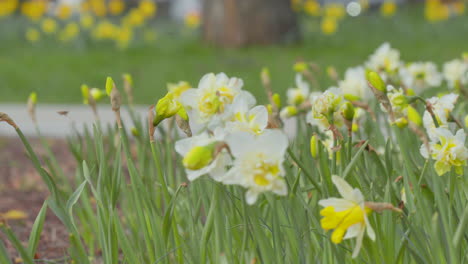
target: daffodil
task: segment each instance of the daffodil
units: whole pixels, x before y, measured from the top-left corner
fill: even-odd
[[[328,119],[329,117],[339,110],[344,100],[343,96],[340,90],[336,87],[332,87],[327,90],[323,93],[317,96],[313,96],[311,100],[312,106],[312,113],[314,118],[319,119],[324,118],[324,117]]]
[[[288,144],[288,140],[286,136],[282,131],[276,130],[269,130],[258,136],[245,132],[234,133],[225,138],[228,144],[231,152],[235,159],[231,167],[221,181],[225,184],[230,184],[239,185],[248,189],[246,193],[246,200],[248,204],[254,204],[261,193],[270,191],[278,195],[287,195],[287,186],[284,178],[285,174],[283,166],[284,157]]]
[[[396,12],[397,6],[395,2],[393,1],[386,1],[384,2],[383,2],[380,8],[380,13],[385,17],[389,17],[393,16]]]
[[[226,131],[229,131],[231,133],[237,131],[244,131],[256,134],[261,134],[266,128],[268,124],[268,109],[264,106],[256,106],[252,108],[249,107],[248,99],[247,99],[242,95],[238,95],[234,100],[233,104],[228,108],[231,113],[231,119],[226,122]]]
[[[383,43],[370,57],[366,64],[366,67],[376,72],[380,73],[384,72],[389,73],[394,73],[399,68],[401,64],[400,59],[400,52],[397,50],[392,48],[389,43]]]
[[[255,98],[250,93],[241,90],[243,83],[242,79],[234,78],[229,78],[226,74],[222,73],[216,74],[210,73],[202,77],[197,88],[191,88],[185,91],[181,96],[180,100],[193,117],[191,118],[195,123],[212,127],[212,126],[216,126],[226,118],[225,110],[233,103],[235,97],[242,93],[244,94],[250,108],[255,104]]]
[[[323,17],[320,25],[321,27],[322,33],[324,33],[326,35],[332,35],[337,32],[338,27],[338,23],[337,18],[333,17],[326,16],[324,17]]]
[[[368,220],[367,216],[372,210],[368,207],[365,204],[364,198],[360,190],[356,188],[354,190],[343,178],[336,176],[332,176],[332,180],[340,194],[344,198],[330,198],[319,201],[319,205],[325,208],[320,211],[320,215],[324,218],[321,219],[321,225],[324,230],[334,230],[331,237],[332,242],[336,244],[340,243],[345,239],[356,238],[356,244],[352,256],[354,259],[358,255],[362,245],[364,235],[367,230],[367,234],[371,240],[375,241],[376,236],[374,231]]]
[[[225,134],[219,130],[215,130],[212,136],[205,132],[199,135],[183,139],[176,142],[175,147],[176,152],[180,154],[183,158],[182,162],[189,180],[193,181],[203,175],[208,174],[214,179],[218,181],[222,180],[223,176],[225,175],[227,166],[231,165],[231,159],[225,148],[220,149],[218,144],[224,140]]]
[[[406,67],[402,67],[400,70],[400,74],[402,81],[406,87],[412,89],[418,94],[428,88],[440,86],[442,79],[442,75],[437,71],[437,67],[434,63],[430,62],[416,62],[410,64]]]
[[[352,68],[348,68],[345,73],[344,80],[340,81],[338,85],[342,92],[345,98],[352,101],[361,100],[361,99],[367,101],[373,97],[372,93],[368,86],[366,78],[365,71],[363,67],[356,67]]]
[[[463,86],[467,84],[468,84],[468,62],[460,59],[456,59],[448,62],[443,65],[443,75],[445,79],[448,83],[450,88],[454,88],[459,89]]]
[[[46,18],[42,21],[41,25],[42,31],[47,34],[52,34],[56,32],[58,27],[57,22],[52,18]]]
[[[200,26],[201,20],[200,14],[197,12],[190,12],[185,16],[184,21],[185,25],[189,28],[197,28]]]
[[[26,32],[25,36],[28,41],[32,43],[35,43],[40,40],[41,35],[39,31],[37,29],[33,28],[28,28],[26,31]]]
[[[427,100],[431,106],[433,111],[439,127],[445,128],[449,128],[449,117],[455,106],[458,96],[459,95],[451,93],[443,96],[439,98],[440,97],[433,97]],[[436,131],[436,124],[434,124],[434,120],[430,113],[426,110],[423,115],[423,123],[428,135],[431,140],[437,140],[438,137]]]
[[[172,93],[176,98],[180,98],[180,97],[184,92],[192,87],[189,83],[184,81],[181,81],[177,83],[169,83],[167,86],[168,92]]]
[[[436,161],[434,167],[438,175],[440,176],[450,171],[453,166],[457,174],[461,175],[465,166],[467,165],[468,154],[468,150],[465,146],[465,141],[466,135],[463,129],[458,130],[454,136],[451,131],[445,128],[436,128],[434,133],[437,137],[436,141],[431,142],[430,147],[430,151],[428,151],[425,145],[422,145],[420,151],[422,156],[426,158],[426,159],[431,158]]]
[[[296,75],[296,87],[294,88],[289,88],[287,91],[288,104],[293,105],[299,105],[301,104],[308,98],[309,94],[309,86],[307,82],[303,80],[302,74],[298,73]]]

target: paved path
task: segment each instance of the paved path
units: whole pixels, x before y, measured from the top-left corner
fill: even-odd
[[[89,106],[81,105],[58,105],[53,104],[49,105],[38,105],[36,109],[36,114],[41,134],[48,137],[57,137],[62,138],[72,134],[73,130],[82,132],[86,126],[91,129],[94,122],[93,114]],[[37,136],[35,127],[28,113],[25,105],[13,104],[6,104],[0,103],[0,111],[8,114],[16,123],[21,129],[26,136]],[[115,123],[115,115],[112,111],[110,105],[103,105],[98,107],[98,111],[102,125],[106,127]],[[4,123],[0,123],[0,136],[16,136],[14,129]],[[142,120],[147,118],[148,108],[143,106],[136,106],[135,110],[137,114]],[[126,108],[122,108],[122,120],[127,124],[131,123],[131,119]],[[58,114],[59,111],[68,111],[68,114],[65,116]]]
[[[36,114],[40,130],[42,135],[47,137],[64,138],[73,134],[73,131],[83,132],[85,127],[92,128],[94,122],[94,118],[90,107],[83,105],[47,104],[49,105],[38,105],[36,109]],[[38,136],[35,127],[27,111],[26,105],[14,104],[8,104],[0,103],[0,111],[8,114],[16,123],[21,129],[26,136],[31,137]],[[97,107],[101,122],[103,128],[115,124],[115,116],[111,109],[110,105],[104,105]],[[4,123],[0,123],[0,136],[16,137],[17,135],[14,129]],[[141,120],[145,122],[147,115],[149,106],[136,106],[135,111]],[[295,133],[295,124],[294,120],[289,120],[285,123],[286,130],[290,137]],[[127,124],[131,124],[130,116],[125,106],[121,111],[123,123]],[[59,114],[59,111],[68,111],[67,117]],[[132,127],[127,125],[129,130]]]

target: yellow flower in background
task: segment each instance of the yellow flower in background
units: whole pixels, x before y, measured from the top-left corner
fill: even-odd
[[[37,42],[40,38],[40,33],[37,29],[33,28],[28,28],[26,31],[25,37],[29,42],[33,43]]]
[[[396,12],[397,6],[395,2],[391,1],[386,1],[381,5],[380,10],[381,15],[385,17],[389,17],[393,16]]]
[[[129,27],[125,27],[125,26],[117,30],[116,38],[117,46],[122,49],[126,48],[129,44],[133,38],[133,32],[131,28]]]
[[[138,8],[143,16],[146,17],[152,17],[156,14],[157,8],[157,6],[153,1],[149,0],[142,0],[139,4]]]
[[[302,0],[291,0],[291,8],[296,12],[300,11],[301,8]]]
[[[41,24],[42,31],[47,34],[52,34],[56,32],[58,27],[57,23],[54,19],[49,17],[44,19]]]
[[[3,0],[5,1],[0,1],[0,17],[7,16],[13,14],[17,8],[19,3],[18,0]]]
[[[72,23],[68,23],[61,32],[59,36],[59,40],[63,42],[68,42],[76,38],[77,35],[79,34],[80,30],[78,23],[74,22],[70,22]]]
[[[324,17],[321,22],[321,28],[322,32],[326,35],[330,35],[335,34],[338,28],[338,23],[336,18],[332,17]]]
[[[345,8],[342,4],[334,3],[333,3],[325,6],[324,11],[324,16],[329,18],[340,19],[344,17],[346,13]]]
[[[359,0],[358,3],[360,4],[363,11],[369,9],[370,3],[369,5],[369,0]]]
[[[122,23],[124,26],[131,27],[136,27],[140,26],[144,24],[145,18],[141,11],[138,9],[133,9],[122,19]]]
[[[94,17],[92,15],[88,14],[83,14],[80,19],[80,23],[82,27],[82,28],[86,29],[90,29],[94,24]]]
[[[63,20],[67,20],[71,17],[72,13],[72,7],[68,5],[61,5],[57,8],[57,12],[56,14],[59,19]]]
[[[450,12],[449,7],[438,0],[428,0],[426,1],[425,10],[425,16],[427,20],[431,22],[435,22],[445,20],[449,18]]]
[[[108,5],[109,13],[112,15],[120,15],[125,9],[125,5],[124,1],[120,0],[111,0]]]
[[[453,3],[452,4],[452,8],[453,12],[457,15],[461,15],[465,14],[465,2],[461,1],[457,1]]]
[[[190,28],[198,28],[200,25],[200,20],[201,22],[200,15],[198,12],[191,12],[187,14],[184,19],[185,25]]]
[[[34,21],[36,21],[42,17],[44,17],[43,16],[47,10],[47,2],[38,0],[39,1],[33,1],[23,2],[21,6],[21,13],[29,18]]]
[[[110,22],[111,21],[104,20],[99,23],[95,27],[92,32],[92,36],[97,39],[114,39],[118,32],[118,27]]]
[[[304,10],[306,14],[313,16],[320,16],[321,12],[321,8],[320,3],[315,0],[307,0],[304,4]]]
[[[105,4],[104,0],[90,0],[90,6],[91,10],[95,15],[99,17],[103,17],[106,16],[107,12],[106,4]]]

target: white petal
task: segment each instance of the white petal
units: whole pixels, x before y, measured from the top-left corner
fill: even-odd
[[[255,203],[258,197],[258,193],[255,192],[251,190],[248,190],[246,193],[246,200],[247,204],[252,205]]]
[[[253,143],[255,139],[253,134],[246,132],[236,132],[226,137],[226,142],[227,142],[234,157],[239,157],[255,148],[254,144]]]
[[[338,191],[343,198],[347,200],[353,201],[354,199],[354,195],[353,188],[342,178],[338,176],[334,175],[332,177],[333,184],[334,183],[337,188]]]
[[[361,224],[361,228],[357,236],[356,243],[355,247],[353,251],[352,258],[356,258],[358,255],[362,246],[363,239],[365,231],[365,229]]]
[[[375,232],[370,224],[369,219],[368,221],[367,215],[364,215],[365,222],[367,231],[367,233],[369,237],[372,241],[375,241],[376,237]]]
[[[348,200],[343,199],[339,198],[327,198],[329,199],[324,199],[319,201],[319,205],[323,207],[325,207],[332,206],[335,210],[337,212],[343,211],[351,208],[355,206],[356,206],[356,204]]]
[[[359,235],[363,228],[362,223],[357,223],[348,228],[348,229],[343,239],[348,239],[356,237]]]

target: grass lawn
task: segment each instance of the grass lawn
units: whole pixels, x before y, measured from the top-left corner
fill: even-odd
[[[209,72],[225,72],[229,75],[244,78],[245,88],[251,91],[257,96],[264,98],[259,78],[259,71],[264,66],[270,67],[275,89],[281,93],[295,82],[291,66],[297,58],[315,61],[323,66],[334,65],[341,72],[347,67],[357,65],[366,59],[370,53],[382,43],[388,41],[402,52],[402,57],[404,61],[430,60],[440,63],[458,56],[464,51],[468,51],[468,16],[458,17],[444,22],[433,24],[424,21],[422,8],[404,8],[394,18],[384,19],[373,13],[355,18],[348,18],[342,22],[338,33],[333,36],[324,36],[319,33],[318,23],[303,23],[304,38],[300,44],[277,45],[266,47],[252,47],[236,50],[211,47],[192,37],[181,37],[176,34],[160,34],[155,45],[139,45],[120,52],[112,46],[103,44],[86,47],[76,45],[60,46],[60,44],[43,42],[33,46],[20,38],[20,32],[11,33],[12,29],[4,22],[0,21],[0,102],[24,102],[31,91],[38,91],[40,102],[67,103],[79,103],[81,99],[79,86],[83,83],[102,88],[108,74],[118,81],[122,72],[133,73],[136,89],[135,94],[137,103],[148,104],[155,102],[165,91],[166,83],[182,80],[186,80],[195,85],[203,74]],[[1,34],[7,28],[11,34]]]

